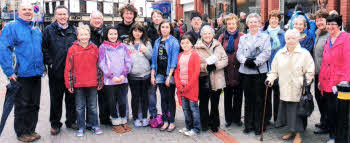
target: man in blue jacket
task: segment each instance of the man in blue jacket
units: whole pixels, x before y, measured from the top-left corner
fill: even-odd
[[[46,27],[43,32],[42,43],[42,50],[44,57],[44,63],[48,68],[49,83],[50,91],[50,118],[51,128],[50,132],[52,135],[56,135],[59,133],[63,123],[60,122],[62,114],[62,104],[64,95],[65,95],[66,117],[66,121],[65,123],[68,128],[77,129],[76,120],[75,101],[75,97],[69,93],[64,84],[64,73],[66,57],[68,49],[72,46],[73,42],[77,40],[76,32],[76,28],[68,22],[69,16],[68,9],[64,6],[57,6],[54,13],[55,21]]]
[[[26,3],[22,3],[19,8],[18,15],[15,22],[10,22],[4,27],[0,37],[0,64],[6,76],[11,80],[20,84],[21,88],[18,95],[15,96],[14,123],[14,128],[19,141],[26,142],[31,142],[40,138],[39,134],[35,132],[38,119],[38,114],[40,105],[41,83],[41,77],[45,71],[43,61],[43,57],[41,49],[42,34],[38,27],[34,27],[34,23],[32,22],[33,14],[33,6]],[[13,61],[12,52],[14,52],[16,56],[16,69],[13,68]]]

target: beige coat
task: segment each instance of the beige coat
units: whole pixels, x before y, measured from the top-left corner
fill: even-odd
[[[209,48],[203,43],[202,39],[199,39],[195,45],[195,49],[200,57],[201,63],[201,71],[200,76],[204,76],[208,75],[208,72],[206,68],[207,66],[206,62],[206,58],[207,58],[212,55],[214,49],[214,53],[218,60],[215,65],[216,67],[216,71],[211,73],[210,77],[210,81],[212,88],[212,90],[217,91],[215,90],[221,89],[226,87],[225,77],[224,73],[224,69],[228,64],[228,58],[224,49],[220,43],[215,39],[213,39],[213,42]]]
[[[271,71],[267,75],[267,80],[273,83],[273,82],[277,77],[279,82],[280,94],[280,98],[282,101],[293,102],[300,102],[300,97],[302,93],[303,81],[304,73],[307,80],[307,85],[311,84],[313,78],[315,73],[315,65],[313,59],[311,55],[307,50],[302,48],[298,45],[293,52],[288,52],[286,46],[279,51],[277,53],[273,60],[271,67]]]

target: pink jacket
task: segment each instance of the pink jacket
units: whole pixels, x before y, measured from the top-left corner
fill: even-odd
[[[323,58],[322,62],[319,76],[319,80],[321,91],[328,92],[332,92],[332,87],[338,84],[342,81],[350,81],[350,34],[345,32],[342,32],[333,44],[332,48],[330,48],[330,37],[326,42],[323,53]]]

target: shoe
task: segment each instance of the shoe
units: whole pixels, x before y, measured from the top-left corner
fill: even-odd
[[[246,127],[243,131],[244,134],[248,134],[250,132],[254,130],[248,128],[247,129]]]
[[[111,121],[113,126],[117,126],[121,124],[121,119],[119,118],[111,118]]]
[[[66,127],[74,130],[78,130],[78,128],[77,124],[74,123],[70,125],[66,125]]]
[[[169,124],[168,123],[164,123],[162,127],[161,126],[160,131],[164,131],[168,128]]]
[[[227,123],[226,122],[225,127],[230,127],[231,125],[231,123]]]
[[[283,136],[282,139],[284,140],[288,140],[292,138],[293,136],[293,134],[291,133],[288,134]]]
[[[142,125],[141,121],[138,119],[134,121],[134,126],[139,127],[143,126]]]
[[[17,139],[22,142],[33,142],[35,139],[31,136],[25,135],[23,135],[17,138]]]
[[[146,118],[145,117],[142,121],[142,125],[143,127],[147,127],[149,124],[149,120]]]
[[[37,140],[41,138],[41,137],[38,133],[34,132],[32,135],[32,137],[35,139],[33,140]]]
[[[119,134],[125,133],[126,132],[123,126],[122,128],[122,125],[117,125],[119,126],[115,126],[111,129],[114,131]]]
[[[122,126],[125,130],[127,132],[131,131],[131,128],[126,124],[122,125]]]
[[[315,123],[315,127],[322,129],[326,128],[326,125],[321,123],[317,123],[316,125]]]
[[[211,127],[211,131],[215,133],[219,132],[218,131],[218,127]]]
[[[314,130],[314,134],[328,134],[329,132],[329,130],[320,128],[318,129],[315,131]]]
[[[167,131],[170,132],[174,131],[176,127],[174,123],[170,123],[170,124]]]
[[[295,137],[294,136],[294,140],[293,143],[302,143],[302,139],[300,133],[297,133]]]
[[[335,140],[334,139],[330,139],[326,142],[329,143],[335,143]]]
[[[208,127],[201,127],[201,130],[204,131],[204,132],[209,130]]]
[[[127,122],[127,118],[125,117],[123,118],[121,118],[121,124],[126,124]]]
[[[186,136],[196,136],[198,134],[193,130],[191,130],[184,133]]]
[[[84,136],[84,130],[83,129],[79,129],[76,133],[77,138],[78,137],[80,137]]]
[[[60,132],[60,128],[56,129],[55,128],[51,128],[50,132],[52,136],[53,135],[58,135]]]
[[[93,126],[92,131],[95,135],[99,135],[103,133],[101,129],[98,127],[94,127]]]
[[[191,130],[189,130],[185,127],[181,129],[180,128],[179,133],[184,133],[189,131]]]
[[[86,129],[90,131],[92,131],[92,127],[90,126],[86,126]]]

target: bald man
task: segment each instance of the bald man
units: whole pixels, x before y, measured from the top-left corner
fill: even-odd
[[[35,131],[38,119],[38,115],[40,103],[41,85],[41,77],[44,73],[43,55],[41,49],[42,34],[38,27],[34,27],[34,23],[32,22],[33,14],[33,6],[27,3],[22,3],[19,8],[18,13],[18,17],[16,17],[16,21],[8,23],[3,29],[0,39],[0,64],[3,71],[12,83],[13,82],[18,83],[21,87],[19,93],[15,96],[14,123],[14,128],[19,141],[26,142],[31,142],[41,138]],[[15,68],[12,67],[13,61],[12,52],[15,52],[17,64]]]

